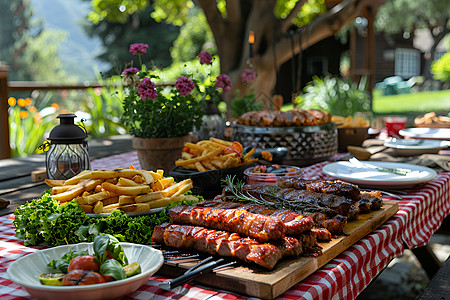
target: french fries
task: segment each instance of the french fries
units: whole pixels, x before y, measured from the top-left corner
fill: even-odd
[[[259,160],[251,157],[256,150],[252,149],[247,153],[243,153],[243,148],[240,143],[227,141],[211,137],[209,140],[204,140],[200,141],[195,144],[191,143],[186,143],[180,158],[175,162],[176,166],[194,169],[200,172],[211,170],[231,168],[248,164]]]
[[[338,128],[357,127],[366,127],[370,126],[370,121],[361,116],[356,116],[354,117],[350,116],[346,117],[338,116],[332,116],[332,122],[336,123]]]
[[[156,172],[136,169],[130,169],[120,169],[88,171],[84,171],[76,176],[66,180],[46,180],[46,182],[52,189],[52,197],[62,203],[64,203],[75,200],[85,213],[110,213],[116,210],[121,210],[125,212],[143,212],[155,208],[164,207],[173,202],[185,199],[192,199],[192,196],[182,195],[192,188],[193,184],[191,179],[187,179],[176,183],[173,177],[164,177],[164,170],[157,170]]]

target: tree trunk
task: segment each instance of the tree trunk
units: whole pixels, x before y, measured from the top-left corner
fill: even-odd
[[[315,18],[312,23],[301,29],[291,26],[290,22],[305,1],[298,1],[291,15],[284,20],[276,18],[274,12],[276,0],[260,0],[256,1],[246,0],[227,0],[227,18],[223,17],[217,8],[215,1],[205,0],[198,0],[198,3],[203,10],[210,26],[216,42],[218,53],[221,58],[221,72],[228,74],[233,84],[233,91],[225,98],[228,104],[230,100],[234,95],[234,90],[239,89],[241,94],[249,88],[243,85],[240,80],[242,71],[247,67],[249,45],[247,41],[249,30],[254,31],[255,41],[253,45],[254,61],[256,66],[257,80],[254,86],[256,96],[258,100],[264,102],[266,110],[271,108],[271,98],[276,82],[276,75],[279,67],[298,53],[321,40],[333,35],[356,18],[364,6],[370,3],[370,0],[345,0],[340,3],[324,14]],[[292,52],[291,39],[288,34],[289,30],[294,34],[302,34],[301,45],[297,41]],[[232,116],[228,108],[228,117]]]

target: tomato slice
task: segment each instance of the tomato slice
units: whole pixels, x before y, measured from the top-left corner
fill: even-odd
[[[231,146],[227,146],[229,147],[226,147],[223,151],[225,155],[228,154],[234,153],[235,155],[235,157],[241,157],[242,155],[242,154],[238,152],[238,150]]]
[[[242,156],[243,152],[243,147],[240,143],[235,141],[235,142],[232,143],[231,147],[235,148]]]

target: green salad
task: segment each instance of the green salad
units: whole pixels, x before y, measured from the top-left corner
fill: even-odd
[[[53,246],[83,242],[92,242],[96,236],[103,234],[109,234],[121,241],[142,244],[150,244],[154,226],[170,221],[166,211],[172,207],[180,204],[191,205],[196,202],[192,200],[186,200],[172,203],[159,213],[155,214],[133,217],[128,216],[124,211],[116,210],[107,217],[91,218],[86,215],[75,200],[62,204],[52,198],[50,191],[45,191],[41,198],[36,198],[17,208],[14,213],[14,225],[16,229],[16,236],[24,241],[25,246],[37,245],[43,243]],[[201,201],[203,197],[197,196]]]

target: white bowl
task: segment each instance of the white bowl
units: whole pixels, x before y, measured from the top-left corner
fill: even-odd
[[[37,277],[42,273],[56,272],[46,265],[53,259],[59,259],[70,250],[77,251],[86,250],[93,255],[92,243],[80,243],[78,244],[66,245],[38,251],[20,258],[12,263],[7,270],[8,277],[14,282],[22,286],[34,297],[38,299],[65,299],[63,300],[80,299],[86,300],[93,299],[117,299],[135,291],[141,286],[147,282],[150,276],[159,270],[164,261],[161,251],[155,249],[149,246],[129,243],[121,243],[129,262],[129,263],[136,262],[140,264],[142,272],[132,277],[121,280],[99,284],[80,286],[52,286],[42,285]]]

